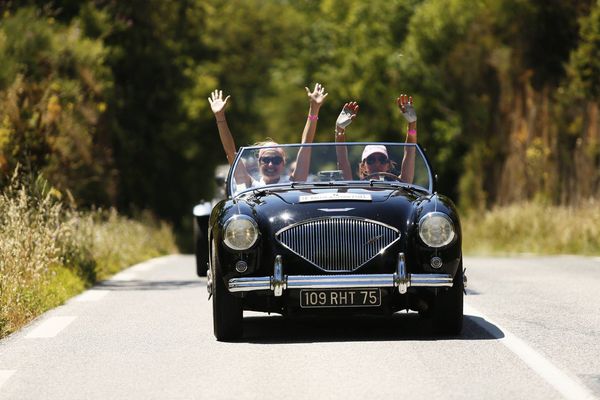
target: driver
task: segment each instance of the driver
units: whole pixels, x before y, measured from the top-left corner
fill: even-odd
[[[358,170],[359,179],[384,178],[385,180],[385,175],[397,174],[393,172],[397,164],[389,159],[386,146],[381,145],[367,145],[363,151]],[[416,113],[414,108],[412,96],[402,94],[397,98],[396,102],[403,116],[408,123],[407,130],[406,143],[417,143],[417,138],[416,124],[417,118]],[[345,130],[355,118],[358,112],[359,107],[356,102],[351,102],[345,104],[336,122],[335,139],[336,142],[345,142]],[[400,173],[397,177],[400,181],[412,183],[414,176],[415,148],[411,146],[405,148]],[[352,180],[352,174],[348,158],[346,146],[337,146],[338,164],[344,175],[344,179],[348,180]]]
[[[391,173],[391,171],[395,169],[395,163],[389,159],[387,148],[383,145],[366,145],[362,153],[361,162],[359,165],[358,174],[361,179],[367,179],[370,177],[376,177],[378,173]]]

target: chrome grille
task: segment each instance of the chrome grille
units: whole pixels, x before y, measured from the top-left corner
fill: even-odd
[[[352,272],[373,258],[380,252],[400,238],[399,230],[375,221],[353,217],[325,217],[302,222],[285,228],[276,233],[276,239],[284,246],[324,271],[333,272]]]

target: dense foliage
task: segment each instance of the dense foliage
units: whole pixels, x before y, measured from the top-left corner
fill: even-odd
[[[600,3],[596,0],[387,0],[366,2],[357,0],[228,0],[135,1],[99,0],[23,0],[3,3],[0,36],[0,166],[4,186],[17,164],[30,171],[43,173],[58,190],[80,204],[115,205],[124,210],[149,209],[183,227],[195,202],[212,194],[212,167],[225,161],[207,99],[211,89],[220,88],[232,96],[227,115],[238,146],[269,136],[279,141],[298,141],[307,109],[304,87],[320,81],[331,92],[321,112],[317,141],[331,141],[335,117],[344,101],[357,100],[362,110],[349,132],[352,140],[403,140],[403,123],[393,101],[399,93],[413,93],[419,115],[419,138],[439,171],[441,188],[469,210],[526,200],[557,204],[574,204],[600,194]]]

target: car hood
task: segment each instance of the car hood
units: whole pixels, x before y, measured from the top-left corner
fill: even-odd
[[[249,207],[249,212],[257,221],[263,230],[271,230],[275,232],[289,225],[310,219],[333,216],[351,216],[375,220],[395,226],[405,225],[411,217],[417,204],[424,198],[430,195],[400,188],[384,187],[336,187],[318,188],[313,187],[298,189],[293,188],[287,189],[277,188],[277,190],[259,190],[245,193],[238,198],[238,203],[244,203],[244,208]]]

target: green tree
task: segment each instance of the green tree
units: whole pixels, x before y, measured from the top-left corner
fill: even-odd
[[[8,11],[4,13],[0,27],[0,57],[6,66],[0,76],[0,167],[3,172],[2,183],[6,184],[8,178],[17,165],[34,175],[41,172],[60,190],[71,194],[85,204],[108,203],[114,198],[110,150],[102,145],[102,128],[99,121],[106,108],[105,95],[112,85],[108,69],[104,65],[106,50],[101,42],[86,38],[81,34],[80,21],[74,20],[68,25],[59,24],[55,19],[32,8],[22,8],[13,14]]]

